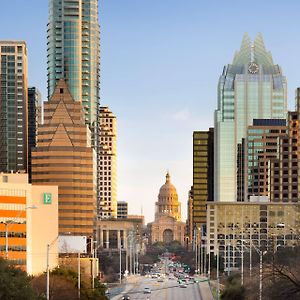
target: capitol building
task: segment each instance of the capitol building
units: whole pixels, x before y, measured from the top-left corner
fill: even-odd
[[[183,246],[184,244],[185,223],[181,221],[181,205],[178,199],[178,195],[175,186],[171,182],[169,173],[166,174],[166,181],[164,185],[160,188],[158,197],[158,201],[155,203],[156,207],[155,214],[155,221],[148,224],[148,228],[150,235],[150,239],[151,243],[160,242],[169,243],[173,241],[179,241]]]

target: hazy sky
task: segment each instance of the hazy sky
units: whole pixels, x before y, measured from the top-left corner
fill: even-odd
[[[266,48],[272,52],[274,61],[280,65],[288,79],[289,97],[289,107],[294,108],[294,90],[300,83],[300,0],[259,0],[255,1],[227,0],[209,1],[195,0],[99,0],[101,31],[101,105],[109,106],[118,119],[118,190],[119,200],[129,201],[129,213],[141,213],[141,206],[148,222],[154,218],[154,206],[160,186],[164,183],[166,170],[170,171],[172,181],[177,188],[185,219],[188,190],[192,184],[192,130],[207,130],[209,126],[213,126],[213,113],[217,103],[217,82],[225,64],[231,63],[235,51],[239,48],[244,32],[248,32],[253,40],[257,32],[261,32],[264,37]],[[26,40],[29,53],[29,84],[39,88],[46,100],[46,29],[48,10],[48,0],[2,0],[0,7],[0,39]]]

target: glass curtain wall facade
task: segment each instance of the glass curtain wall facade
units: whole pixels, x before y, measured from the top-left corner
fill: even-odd
[[[36,146],[36,142],[38,125],[43,123],[42,122],[42,99],[41,94],[37,88],[35,87],[32,87],[28,88],[28,165],[29,183],[31,183],[31,149]]]
[[[96,124],[99,99],[100,63],[100,31],[98,17],[98,0],[50,0],[49,5],[49,19],[47,31],[47,41],[48,87],[48,100],[50,99],[60,78],[64,78],[68,85],[71,93],[75,101],[81,101],[85,111],[85,122],[90,125]]]
[[[81,102],[85,113],[85,123],[89,125],[92,135],[92,144],[96,151],[97,155],[96,165],[94,167],[96,171],[99,169],[100,151],[98,146],[99,142],[99,122],[100,88],[100,29],[98,15],[98,0],[49,0],[49,18],[47,28],[47,62],[48,84],[48,100],[51,98],[58,80],[64,78],[75,101]],[[97,185],[97,191],[98,203],[100,198],[100,187]],[[97,183],[98,185],[100,175],[98,170],[97,177]]]
[[[242,142],[242,138],[246,138],[248,126],[252,124],[253,119],[282,119],[286,118],[287,94],[287,88],[286,79],[282,74],[281,68],[273,63],[271,53],[266,50],[264,44],[261,34],[258,34],[253,43],[245,33],[240,50],[234,56],[233,63],[224,67],[223,72],[219,80],[218,87],[218,107],[215,113],[215,133],[214,164],[215,168],[214,191],[214,196],[216,201],[237,201],[237,162],[238,144]]]
[[[8,172],[27,171],[28,141],[28,96],[27,92],[28,88],[27,67],[27,50],[26,43],[22,41],[0,41],[0,79],[1,83],[0,90],[0,172]]]

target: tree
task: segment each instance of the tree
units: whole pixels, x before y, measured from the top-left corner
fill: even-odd
[[[288,247],[280,248],[273,254],[271,259],[264,266],[264,293],[268,298],[276,300],[277,299],[283,300],[286,299],[293,300],[300,299],[300,246],[296,247]]]
[[[221,299],[224,300],[241,300],[245,299],[245,288],[241,285],[240,281],[240,277],[239,274],[233,274],[227,278],[225,285],[225,289],[223,291],[221,295]]]
[[[77,290],[78,282],[78,278],[77,273],[73,271],[66,268],[56,268],[51,272],[50,277],[50,300],[60,300],[64,299],[73,300],[78,299],[78,288]],[[93,290],[90,282],[81,282],[81,287],[80,300],[107,300],[107,297],[105,295],[105,287],[100,284],[98,280],[95,280],[95,289]],[[38,293],[42,296],[45,292],[45,283],[46,281],[45,274],[44,274],[33,279],[32,284]]]
[[[20,269],[10,265],[7,261],[0,257],[0,300],[31,300],[44,299],[37,296],[30,283],[32,278],[25,272]]]

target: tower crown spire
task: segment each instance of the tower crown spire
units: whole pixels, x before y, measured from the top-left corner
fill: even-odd
[[[270,52],[266,50],[264,43],[263,37],[261,33],[258,33],[255,38],[253,42],[251,40],[248,34],[249,33],[245,33],[241,44],[240,50],[236,52],[233,61],[232,65],[238,65],[238,66],[247,64],[251,62],[256,62],[257,64],[266,65],[273,65],[273,61],[272,56]]]

